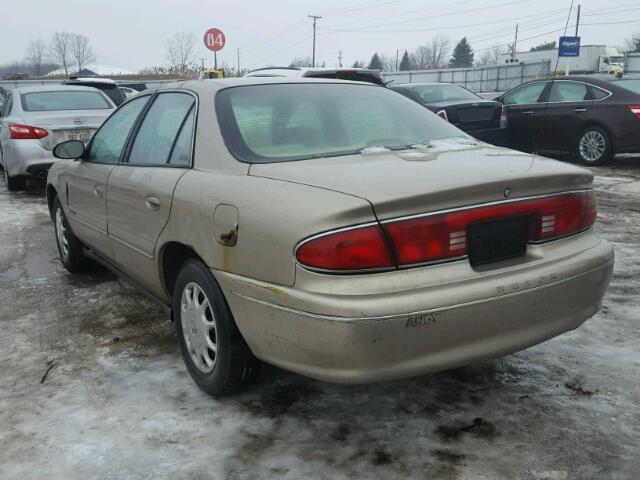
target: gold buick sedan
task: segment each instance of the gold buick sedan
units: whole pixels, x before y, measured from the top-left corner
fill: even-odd
[[[448,369],[517,351],[576,328],[598,311],[613,269],[613,247],[593,232],[597,206],[590,172],[570,165],[481,143],[402,95],[383,87],[353,81],[255,78],[187,82],[135,96],[113,112],[87,145],[73,140],[56,145],[55,156],[68,160],[55,163],[48,174],[47,197],[62,262],[70,272],[82,272],[92,260],[106,265],[171,308],[184,360],[195,383],[211,395],[230,394],[252,379],[262,361],[320,380],[345,383],[374,382]]]

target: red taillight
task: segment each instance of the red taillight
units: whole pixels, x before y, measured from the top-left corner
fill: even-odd
[[[500,128],[506,128],[508,123],[508,111],[506,106],[502,104],[500,119]]]
[[[30,126],[26,125],[14,124],[10,124],[9,127],[10,134],[10,138],[15,139],[40,139],[48,136],[48,132],[44,129],[37,127]]]
[[[436,114],[442,118],[443,119],[447,121],[448,121],[448,116],[446,110],[442,109],[443,110],[439,110]]]
[[[639,119],[640,119],[640,105],[632,105],[628,107],[633,114]]]
[[[303,265],[316,269],[336,271],[368,270],[375,269],[391,268],[395,266],[382,232],[379,226],[375,225],[331,233],[310,239],[299,246],[296,252],[296,259]]]
[[[503,202],[398,220],[387,221],[382,224],[383,233],[378,226],[368,226],[327,234],[302,243],[296,254],[298,262],[308,267],[330,271],[376,269],[407,266],[442,261],[467,255],[467,227],[473,223],[516,217],[527,217],[530,242],[543,242],[580,232],[592,226],[597,216],[596,198],[593,190],[508,202]],[[389,252],[384,234],[387,238],[393,251]]]

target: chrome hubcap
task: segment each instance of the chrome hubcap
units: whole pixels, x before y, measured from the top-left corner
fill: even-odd
[[[596,131],[588,131],[580,140],[579,148],[582,158],[589,162],[594,162],[599,160],[605,152],[606,146],[606,141],[603,135]]]
[[[68,258],[69,248],[67,236],[67,232],[64,223],[64,219],[62,210],[59,206],[55,211],[55,216],[56,234],[57,240],[63,259]]]
[[[214,368],[217,356],[217,334],[215,318],[211,304],[204,291],[196,282],[189,282],[183,290],[181,301],[181,319],[183,335],[187,349],[196,367],[203,373],[210,373]]]

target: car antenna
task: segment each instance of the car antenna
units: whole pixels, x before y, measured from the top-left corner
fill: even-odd
[[[561,45],[558,45],[558,54],[547,94],[543,112],[542,117],[537,124],[536,140],[534,145],[533,154],[536,155],[540,144],[540,141],[542,126],[547,113],[549,96],[554,83],[556,74],[559,64],[560,55],[559,54]],[[570,20],[572,11],[573,10],[574,0],[572,0],[567,17],[566,21],[563,35],[566,35]],[[577,35],[577,24],[576,26],[576,37]],[[544,94],[544,88],[543,91]]]

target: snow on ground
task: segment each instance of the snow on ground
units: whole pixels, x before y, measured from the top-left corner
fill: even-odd
[[[197,389],[183,367],[173,328],[164,311],[111,274],[100,270],[81,276],[70,275],[60,266],[42,190],[10,195],[0,182],[0,445],[0,479],[255,479],[259,478],[368,479],[376,478],[513,479],[551,480],[636,478],[640,467],[640,261],[640,159],[624,159],[609,167],[594,168],[600,206],[599,232],[616,246],[616,270],[601,312],[577,330],[515,355],[452,371],[369,386],[343,386],[320,383],[267,366],[256,386],[237,396],[215,401]]]

